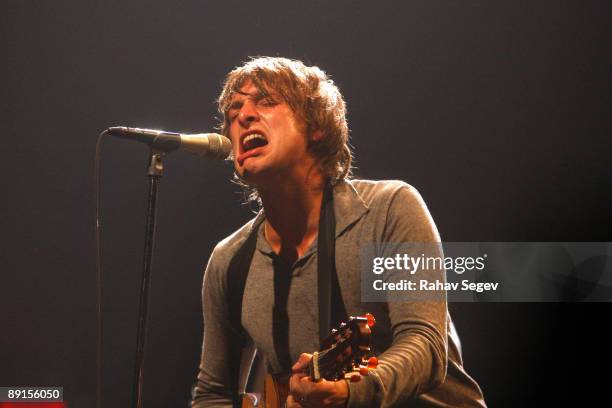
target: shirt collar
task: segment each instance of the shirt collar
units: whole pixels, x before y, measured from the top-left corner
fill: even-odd
[[[333,187],[334,201],[334,213],[336,220],[336,237],[339,237],[347,229],[363,217],[369,210],[369,208],[363,200],[350,181],[340,181]]]
[[[336,238],[340,236],[351,226],[361,219],[370,209],[363,200],[350,181],[340,181],[333,187],[334,203],[334,214],[336,221],[336,227],[335,232]],[[252,228],[259,228],[258,235],[257,248],[264,253],[269,254],[274,254],[264,235],[263,222],[265,218],[264,210],[260,210],[253,222],[249,231],[252,232]],[[316,247],[316,239],[313,247]]]

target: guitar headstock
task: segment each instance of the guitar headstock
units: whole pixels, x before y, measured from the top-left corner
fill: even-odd
[[[348,377],[353,381],[358,380],[360,375],[367,375],[370,369],[375,368],[378,363],[377,357],[365,358],[370,351],[371,328],[375,323],[374,316],[369,313],[363,316],[350,317],[348,321],[342,324],[337,328],[332,330],[330,334],[323,342],[323,349],[313,354],[309,367],[309,375],[314,382],[323,379],[334,381]]]

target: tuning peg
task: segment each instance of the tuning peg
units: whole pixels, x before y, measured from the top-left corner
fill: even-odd
[[[368,367],[364,366],[360,366],[359,369],[359,371],[360,375],[365,376],[369,375],[369,371]]]
[[[379,362],[377,358],[378,357],[373,356],[369,358],[367,364],[368,368],[375,368],[377,367]]]
[[[338,332],[338,330],[336,329],[332,329],[330,333],[331,336],[335,336]]]

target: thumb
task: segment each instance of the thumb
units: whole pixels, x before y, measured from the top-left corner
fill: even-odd
[[[312,355],[307,353],[302,353],[297,361],[292,367],[292,372],[295,373],[301,372],[305,371],[308,366],[309,363],[312,358]]]

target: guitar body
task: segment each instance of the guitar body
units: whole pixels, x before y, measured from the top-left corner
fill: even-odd
[[[264,386],[264,408],[285,408],[287,398],[289,394],[289,386],[288,381],[277,381],[271,374],[267,374],[265,379]]]
[[[289,394],[289,387],[287,381],[277,381],[273,375],[266,374],[264,385],[264,391],[262,396],[260,397],[254,394],[243,394],[241,405],[242,408],[285,408],[287,398]]]
[[[375,319],[370,313],[364,316],[352,317],[346,323],[342,323],[337,329],[333,329],[328,337],[322,341],[323,346],[321,351],[313,353],[312,358],[308,365],[307,373],[311,380],[315,382],[323,380],[332,381],[337,381],[342,379],[359,380],[360,376],[367,375],[369,370],[376,368],[378,361],[374,356],[367,360],[363,357],[370,351],[370,327],[375,325]],[[285,408],[289,392],[289,376],[277,377],[266,373],[264,384],[263,395],[248,393],[241,395],[241,408]]]

